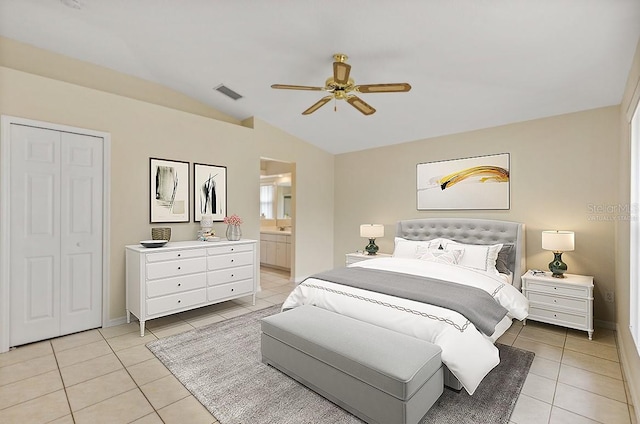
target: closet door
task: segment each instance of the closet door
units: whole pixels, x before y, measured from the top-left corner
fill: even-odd
[[[61,223],[60,227],[61,239],[60,249],[61,259],[61,296],[60,303],[61,335],[101,326],[102,320],[102,193],[103,160],[102,155],[102,138],[85,135],[61,132]]]
[[[60,132],[19,125],[11,125],[10,228],[11,259],[10,274],[10,346],[13,346],[60,335]]]
[[[11,195],[10,214],[11,218],[10,347],[100,326],[102,321],[102,171],[102,138],[21,125],[11,124]]]

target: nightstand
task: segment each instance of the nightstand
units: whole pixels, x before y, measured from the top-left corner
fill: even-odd
[[[360,261],[377,258],[382,257],[391,257],[391,254],[379,253],[375,255],[369,255],[365,253],[359,252],[349,253],[345,254],[346,266]]]
[[[522,276],[522,291],[530,303],[528,319],[557,325],[575,329],[587,331],[589,340],[592,340],[593,330],[593,277],[573,274],[564,274],[566,278],[553,278],[550,272],[534,275],[532,271],[529,271]]]

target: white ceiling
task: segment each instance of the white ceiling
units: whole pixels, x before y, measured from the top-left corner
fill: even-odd
[[[0,35],[161,84],[188,95],[238,119],[254,116],[335,154],[589,109],[619,104],[640,34],[640,0],[325,0],[319,1],[271,0],[0,0]],[[312,115],[304,116],[300,113],[326,94],[316,91],[272,90],[272,83],[321,86],[332,71],[333,53],[347,53],[356,84],[408,82],[414,87],[407,93],[361,94],[361,98],[378,110],[374,115],[365,116],[344,101],[327,104]],[[245,96],[236,102],[212,89],[222,83]]]

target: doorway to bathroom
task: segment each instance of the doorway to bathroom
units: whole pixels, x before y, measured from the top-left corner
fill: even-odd
[[[268,158],[261,158],[260,183],[260,265],[287,272],[289,276],[294,275],[295,257],[295,163]]]

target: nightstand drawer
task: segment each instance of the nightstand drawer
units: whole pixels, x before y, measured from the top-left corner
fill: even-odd
[[[555,307],[560,307],[564,309],[571,309],[580,312],[586,311],[587,307],[587,299],[579,299],[556,296],[549,294],[530,292],[528,296],[529,301],[533,303],[549,305]]]
[[[584,314],[580,315],[550,310],[534,306],[530,306],[528,319],[532,319],[534,320],[539,319],[544,322],[558,324],[573,327],[577,327],[583,329],[587,328],[587,318]]]
[[[582,286],[573,286],[566,284],[562,284],[555,285],[551,283],[542,282],[534,281],[529,281],[527,284],[527,291],[532,291],[543,292],[553,294],[583,298],[588,298],[589,288]]]

